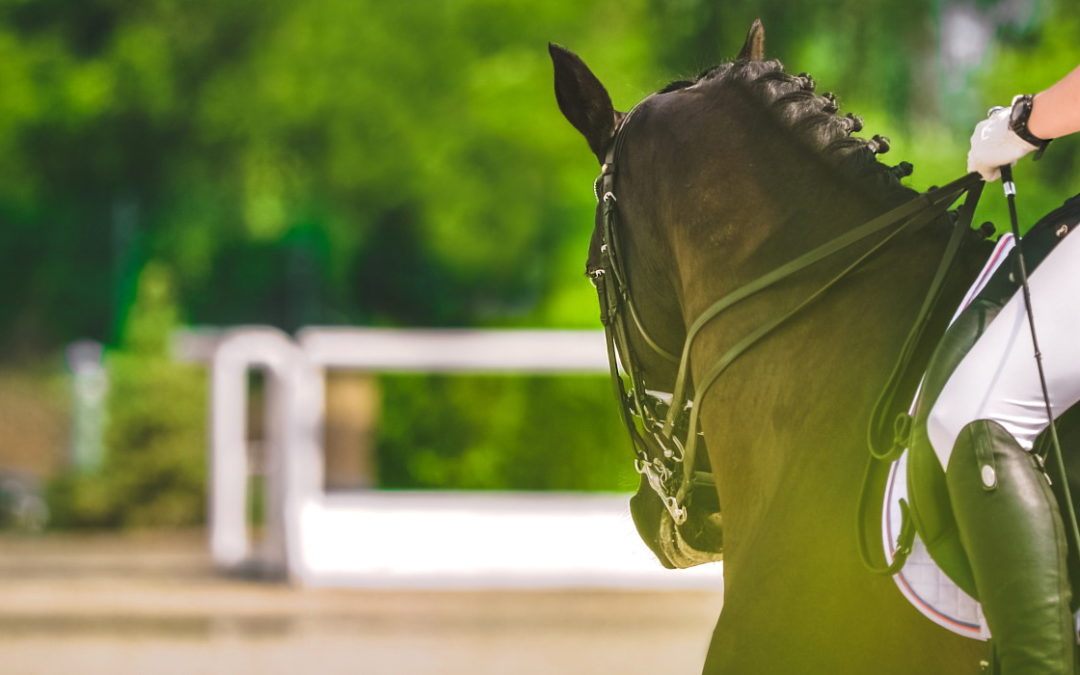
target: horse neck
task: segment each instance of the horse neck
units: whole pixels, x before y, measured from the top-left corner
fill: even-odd
[[[866,455],[865,432],[870,410],[921,302],[944,244],[945,228],[932,226],[915,236],[902,237],[850,279],[841,283],[735,362],[706,397],[700,414],[725,518],[725,603],[705,672],[799,672],[797,659],[781,663],[760,636],[776,626],[776,613],[783,610],[786,622],[803,627],[785,637],[788,653],[813,653],[823,672],[951,672],[972,657],[971,648],[922,619],[904,605],[890,578],[869,575],[857,559],[853,525]],[[735,287],[883,211],[889,196],[859,194],[838,183],[790,194],[785,208],[775,210],[771,220],[747,207],[737,214],[748,226],[761,228],[762,247],[747,246],[724,262],[725,273],[706,274],[719,266],[699,249],[698,282],[683,289],[688,302],[706,305]],[[694,374],[699,378],[733,343],[813,290],[854,255],[846,251],[827,263],[746,301],[711,323],[693,352]],[[963,282],[952,285],[941,305],[955,305]],[[931,658],[909,648],[912,639],[934,654]],[[971,271],[970,256],[962,267]]]
[[[679,263],[679,284],[684,293],[684,308],[691,322],[708,299],[690,289],[702,287],[702,278],[711,286],[736,285],[750,281],[862,224],[891,207],[914,196],[912,191],[867,178],[856,179],[843,171],[831,160],[798,143],[788,132],[781,136],[768,127],[739,132],[748,140],[728,150],[737,169],[725,173],[717,182],[723,186],[698,212],[682,217],[687,226],[669,229],[670,246]],[[824,275],[845,260],[842,253],[810,269],[799,278],[805,282]],[[900,287],[893,290],[903,296],[909,289]],[[724,260],[724,267],[717,270],[716,261]]]
[[[869,413],[927,289],[947,233],[932,226],[917,236],[901,237],[850,279],[842,282],[736,361],[706,395],[701,417],[725,510],[726,549],[737,559],[741,542],[786,509],[792,521],[808,516],[796,510],[809,499],[827,522],[806,521],[819,539],[826,531],[840,543],[847,543],[865,452],[863,438]],[[824,172],[821,158],[764,144],[757,151],[757,167],[740,173],[723,210],[730,234],[722,255],[703,243],[702,228],[689,228],[671,244],[678,258],[687,323],[718,298],[871,218],[904,198],[902,192],[872,192],[836,171]],[[781,284],[740,303],[711,322],[694,345],[691,370],[698,381],[731,346],[817,289],[866,247],[840,253]],[[770,202],[759,196],[777,193],[775,185],[786,185],[785,193]]]

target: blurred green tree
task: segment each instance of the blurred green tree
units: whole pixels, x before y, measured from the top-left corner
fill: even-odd
[[[624,111],[649,92],[735,54],[753,18],[764,19],[770,55],[839,94],[844,109],[864,116],[868,130],[892,137],[894,158],[916,164],[912,185],[922,189],[962,173],[969,129],[990,105],[1045,86],[1080,61],[1076,12],[1066,1],[838,0],[802,4],[773,0],[647,0],[538,3],[521,0],[422,0],[393,4],[371,0],[225,0],[219,3],[13,0],[0,4],[0,280],[15,291],[0,307],[0,343],[9,362],[49,354],[66,341],[87,336],[111,343],[120,374],[138,321],[137,281],[150,261],[168,261],[178,315],[198,324],[264,323],[290,330],[308,324],[596,327],[595,299],[581,272],[591,228],[595,160],[555,108],[545,42],[556,41],[582,54]],[[530,432],[529,409],[551,409],[564,428],[586,430],[561,439],[567,454],[606,452],[621,460],[626,451],[613,411],[594,436],[592,402],[562,408],[544,395],[572,400],[564,384],[507,383],[498,395],[468,379],[456,384],[430,377],[424,384],[388,379],[385,397],[413,401],[422,410],[440,400],[459,431],[439,435],[444,414],[387,413],[382,432],[394,455],[385,461],[390,484],[465,484],[453,462],[479,468],[464,473],[495,486],[560,442]],[[1075,139],[1058,142],[1043,161],[1020,166],[1024,213],[1040,214],[1060,202],[1077,182]],[[578,463],[598,470],[581,484],[622,486],[605,461]],[[118,418],[164,414],[139,405],[150,397],[132,397]],[[568,478],[514,477],[532,484],[577,485]],[[988,198],[982,215],[1003,223],[1003,206]],[[144,441],[135,433],[112,440],[135,447]],[[501,412],[483,419],[474,412],[485,407]]]
[[[138,279],[135,301],[128,315],[121,346],[108,352],[106,363],[109,372],[108,419],[105,435],[105,457],[101,466],[85,473],[73,472],[62,475],[52,484],[49,495],[58,526],[183,526],[201,523],[204,515],[206,460],[206,379],[204,373],[193,365],[174,362],[170,353],[170,337],[178,325],[170,275],[165,265],[153,261],[144,267]]]

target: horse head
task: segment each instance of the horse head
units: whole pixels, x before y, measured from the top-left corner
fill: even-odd
[[[619,212],[630,214],[623,234],[625,251],[626,292],[641,300],[633,307],[637,330],[628,332],[625,352],[619,356],[632,361],[641,378],[637,386],[648,391],[671,392],[675,385],[677,356],[686,336],[686,320],[680,296],[681,281],[670,263],[675,253],[665,232],[649,224],[665,222],[670,218],[663,196],[658,202],[655,191],[620,189]],[[585,270],[591,275],[601,271],[604,245],[603,197],[604,174],[618,172],[621,185],[634,180],[635,173],[652,186],[658,185],[647,159],[673,146],[660,136],[644,133],[635,144],[635,161],[616,168],[610,165],[616,139],[628,122],[628,113],[616,111],[604,86],[578,56],[556,45],[548,46],[555,69],[555,93],[560,108],[567,120],[582,134],[601,166],[602,174],[596,184],[598,206]],[[640,536],[666,568],[684,568],[722,559],[722,527],[715,489],[711,484],[694,486],[685,522],[676,523],[644,473],[637,492],[630,500],[631,513]],[[738,59],[742,61],[763,61],[765,31],[757,20],[752,27]],[[649,99],[634,110],[637,118],[663,113],[662,99]],[[690,470],[708,474],[710,470],[707,453],[701,452]],[[665,186],[670,189],[682,184],[684,178],[674,177]],[[660,95],[681,88],[669,86]]]
[[[617,208],[628,296],[633,296],[635,330],[628,331],[626,357],[635,362],[645,389],[672,392],[677,364],[669,355],[680,353],[688,327],[713,298],[701,280],[731,288],[764,271],[776,256],[795,257],[806,240],[775,237],[777,226],[793,222],[802,207],[775,194],[763,194],[762,186],[806,185],[808,164],[817,168],[811,181],[827,182],[839,168],[821,160],[822,149],[860,165],[877,165],[873,155],[888,148],[884,138],[866,140],[849,137],[862,126],[855,116],[839,117],[832,95],[816,95],[811,77],[787,75],[778,61],[765,61],[765,32],[759,20],[754,22],[736,59],[710,69],[692,81],[676,81],[642,101],[629,113],[615,110],[605,87],[577,55],[552,44],[556,99],[565,117],[584,137],[603,170],[596,189],[599,201],[605,174],[618,189]],[[712,488],[695,490],[696,503],[688,504],[692,516],[683,527],[675,527],[644,477],[630,507],[640,535],[666,567],[685,567],[719,559],[722,542],[716,498],[703,494]],[[598,205],[586,270],[600,269],[604,237],[602,200]],[[794,140],[786,127],[794,124],[806,127],[805,137]],[[781,103],[768,115],[762,115],[760,99]],[[706,452],[697,455],[698,471],[710,471]],[[911,191],[893,185],[893,201],[910,196]],[[896,174],[878,172],[872,180],[896,182]],[[727,267],[716,263],[733,258],[744,264]],[[875,200],[861,211],[867,214],[884,202]],[[620,148],[617,166],[611,166],[617,141]],[[753,312],[733,323],[757,320]],[[770,256],[754,254],[766,248]],[[827,196],[833,187],[818,192]]]

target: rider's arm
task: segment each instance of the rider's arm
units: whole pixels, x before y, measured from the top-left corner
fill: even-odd
[[[978,171],[985,180],[991,181],[1000,177],[999,167],[1012,164],[1031,152],[1044,147],[1049,140],[1080,130],[1080,66],[1054,85],[1033,97],[1016,96],[1012,106],[995,110],[975,127],[968,156],[968,171]],[[1025,132],[1024,117],[1027,113]]]
[[[1080,131],[1080,68],[1079,66],[1061,80],[1046,90],[1036,95],[1028,123],[1029,130],[1038,138],[1050,139]]]

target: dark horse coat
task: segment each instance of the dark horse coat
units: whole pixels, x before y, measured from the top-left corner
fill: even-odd
[[[724,519],[725,606],[715,628],[704,669],[707,673],[913,674],[978,672],[982,646],[941,629],[910,608],[889,578],[868,574],[859,560],[852,526],[865,459],[865,428],[874,400],[924,296],[949,232],[943,221],[902,237],[737,361],[707,393],[700,414]],[[867,140],[850,136],[862,126],[854,116],[839,116],[833,96],[815,94],[810,77],[786,75],[779,62],[764,60],[764,32],[756,21],[737,60],[711,69],[694,81],[676,83],[640,103],[626,129],[615,183],[628,280],[643,323],[666,350],[678,353],[689,324],[716,299],[915,195],[897,181],[899,172],[875,160],[888,144],[879,137]],[[691,351],[691,376],[700,381],[717,356],[769,318],[816,289],[861,251],[828,259],[735,306],[703,331]],[[605,88],[578,57],[552,46],[559,106],[602,163],[624,114],[614,110]],[[955,305],[989,250],[973,232],[948,285],[943,303]],[[671,391],[673,367],[639,344],[633,346],[650,388]],[[656,550],[656,501],[643,491],[635,498],[634,515],[644,539]],[[940,316],[930,328],[940,334],[948,317]]]

